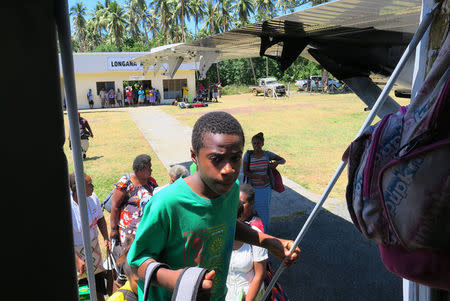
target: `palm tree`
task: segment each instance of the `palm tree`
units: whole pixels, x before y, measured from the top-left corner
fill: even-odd
[[[151,23],[151,18],[149,14],[145,0],[130,0],[136,2],[136,5],[138,9],[138,13],[139,19],[141,22],[143,30],[144,28],[145,38],[148,46],[149,42],[148,30],[148,24]]]
[[[241,26],[245,25],[248,23],[250,15],[254,13],[254,9],[253,2],[252,0],[237,0],[232,7],[234,9],[234,13],[239,21]]]
[[[213,35],[216,31],[217,25],[217,19],[218,15],[217,8],[214,4],[214,0],[209,0],[207,3],[205,12],[205,17],[204,28],[208,31],[209,35]]]
[[[255,0],[255,6],[257,13],[257,14],[256,18],[260,21],[270,19],[274,17],[275,15],[275,5],[273,1],[274,0]]]
[[[85,20],[86,12],[86,8],[82,2],[79,2],[70,8],[70,15],[74,16],[73,17],[72,20],[74,27],[74,32],[77,37],[80,44],[81,51],[84,52],[86,51],[86,39],[85,41],[86,33],[86,18]]]
[[[171,8],[172,0],[152,0],[150,3],[151,7],[153,7],[156,15],[157,13],[160,17],[160,26],[162,33],[167,32],[169,25],[169,20],[171,12]],[[166,43],[167,39],[166,35],[164,35],[164,43]]]
[[[179,16],[180,25],[181,29],[181,41],[184,42],[186,41],[185,20],[186,18],[190,18],[191,9],[189,0],[179,0],[177,5],[176,6],[175,10],[175,14]]]
[[[152,38],[153,39],[161,29],[161,25],[160,18],[158,18],[158,14],[156,13],[155,9],[151,9],[149,13],[150,17],[150,21],[148,24],[150,32],[151,32]]]
[[[223,32],[230,30],[232,26],[233,20],[233,18],[231,14],[231,0],[219,0],[217,4],[219,6],[220,4],[221,8],[217,7],[221,12],[218,17],[218,21],[217,22],[220,29]]]
[[[197,37],[198,33],[198,26],[199,22],[203,19],[205,12],[205,4],[203,0],[190,0],[191,16],[192,17],[194,18],[195,28],[195,34]]]
[[[102,43],[102,37],[99,30],[98,29],[96,24],[96,20],[93,18],[91,18],[87,20],[86,29],[86,35],[85,39],[86,43],[86,47],[88,51],[94,49]]]
[[[103,33],[106,29],[105,20],[105,15],[106,7],[104,6],[99,2],[96,6],[93,13],[88,14],[92,17],[88,20],[91,21],[93,25],[94,34],[98,34],[99,35],[103,38]]]
[[[124,32],[127,22],[125,18],[125,13],[121,6],[119,6],[117,2],[114,1],[108,4],[107,11],[106,22],[106,28],[108,29],[110,37],[110,43],[112,44],[114,39],[114,44],[120,49],[124,36]]]
[[[138,19],[139,21],[139,11],[135,0],[128,0],[125,5],[126,11],[126,16],[128,20],[128,31],[131,36],[135,41],[139,41],[140,39],[140,31],[139,24]]]

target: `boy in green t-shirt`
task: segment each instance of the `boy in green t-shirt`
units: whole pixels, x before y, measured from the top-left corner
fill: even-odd
[[[289,266],[296,262],[300,251],[297,247],[294,253],[288,254],[293,241],[283,240],[254,230],[244,223],[236,220],[239,197],[239,184],[237,180],[240,170],[244,144],[244,135],[240,124],[233,116],[224,112],[210,112],[199,118],[193,128],[192,137],[191,157],[198,169],[187,178],[181,178],[154,196],[144,209],[144,214],[137,230],[135,240],[130,249],[127,259],[130,265],[136,268],[140,280],[138,284],[140,300],[143,296],[143,282],[147,265],[153,261],[169,264],[170,269],[162,267],[158,269],[150,287],[150,300],[169,300],[178,278],[183,268],[199,266],[208,270],[201,284],[199,294],[211,296],[211,300],[224,300],[226,295],[226,279],[234,239],[267,248],[272,254],[282,259],[284,265]]]

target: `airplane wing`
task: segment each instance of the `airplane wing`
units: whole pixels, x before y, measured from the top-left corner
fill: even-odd
[[[146,65],[150,64],[155,67],[162,61],[169,64],[169,76],[175,74],[177,63],[190,62],[198,62],[200,74],[204,76],[210,65],[221,60],[267,56],[278,61],[282,71],[286,70],[299,55],[321,64],[336,77],[340,79],[356,74],[366,75],[372,72],[387,75],[392,71],[418,25],[421,8],[421,0],[406,1],[390,0],[338,0],[307,9],[225,32],[191,42],[174,44],[155,48],[147,55],[136,59]],[[330,66],[332,62],[341,66]]]
[[[318,63],[338,79],[344,81],[370,108],[381,90],[375,82],[391,74],[419,25],[422,0],[337,0],[320,5],[204,38],[189,42],[165,46],[135,60],[148,64],[152,63],[156,73],[164,62],[168,65],[166,75],[173,76],[182,62],[197,62],[201,80],[205,78],[207,69],[214,63],[222,60],[265,56],[277,61],[282,73],[300,56]],[[397,82],[401,87],[411,88],[414,61],[412,57],[403,70]],[[398,107],[394,100],[390,99],[391,111]]]

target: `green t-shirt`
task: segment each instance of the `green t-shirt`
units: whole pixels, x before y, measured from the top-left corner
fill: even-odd
[[[192,266],[199,266],[216,272],[213,284],[211,300],[224,300],[226,295],[226,281],[235,232],[237,211],[239,198],[239,185],[237,181],[228,193],[212,200],[203,198],[196,194],[181,177],[172,184],[155,194],[145,208],[144,214],[136,232],[135,239],[126,258],[131,266],[138,267],[147,259],[152,258],[160,262],[168,264],[174,270]],[[153,286],[150,289],[150,300],[170,300],[172,293],[162,288]],[[143,282],[138,280],[139,299],[143,298]]]

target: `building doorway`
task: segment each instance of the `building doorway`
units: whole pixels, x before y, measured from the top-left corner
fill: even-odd
[[[165,100],[170,99],[181,99],[183,96],[182,86],[187,86],[187,79],[169,79],[167,80],[163,80],[163,84],[164,98]]]
[[[125,92],[127,87],[131,87],[137,90],[138,90],[141,85],[145,90],[148,86],[151,90],[152,87],[151,80],[134,81],[130,80],[128,81],[123,81],[123,88]]]

